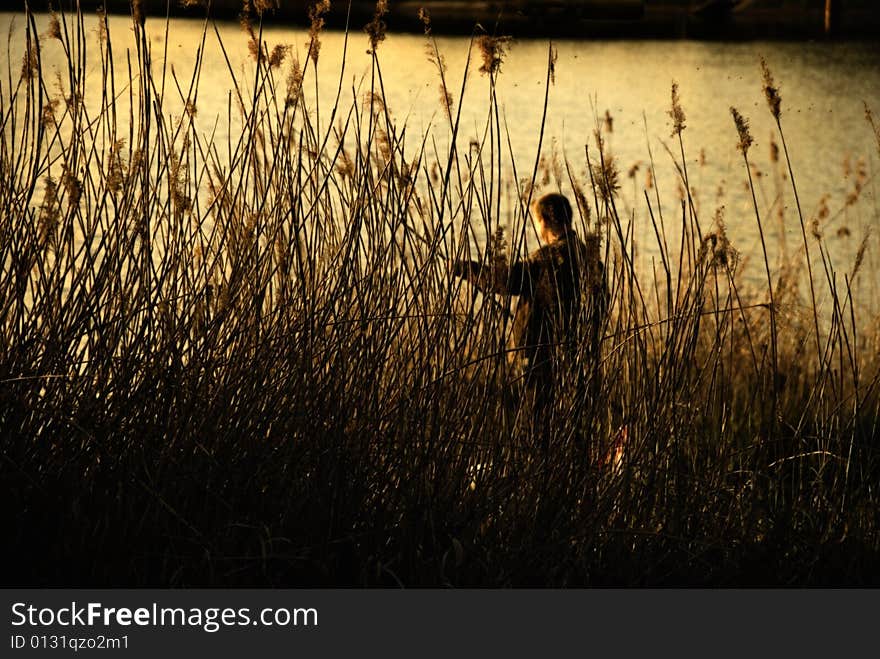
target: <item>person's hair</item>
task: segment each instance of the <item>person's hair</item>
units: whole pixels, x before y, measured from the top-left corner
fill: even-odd
[[[535,204],[535,209],[547,230],[555,234],[560,235],[564,234],[572,225],[572,209],[568,200],[564,195],[556,193],[552,193],[542,196]]]

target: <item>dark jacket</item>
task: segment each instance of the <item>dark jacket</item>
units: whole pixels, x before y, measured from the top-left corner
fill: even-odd
[[[600,324],[607,304],[604,269],[598,253],[598,241],[591,242],[593,249],[589,249],[572,231],[564,236],[538,249],[525,259],[511,264],[486,265],[473,261],[456,261],[454,269],[455,274],[471,281],[484,292],[518,296],[513,328],[516,345],[522,349],[529,366],[533,368],[552,368],[554,354],[560,354],[558,346],[571,354],[582,348],[592,353],[598,349]],[[577,321],[586,294],[591,305],[586,325],[578,325]]]

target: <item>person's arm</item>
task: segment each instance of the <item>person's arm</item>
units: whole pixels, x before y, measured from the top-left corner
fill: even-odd
[[[541,260],[533,256],[527,259],[513,263],[509,267],[505,264],[486,264],[475,261],[459,260],[453,262],[453,274],[467,280],[471,281],[476,287],[485,292],[513,295],[527,295],[532,292],[534,283],[538,278]]]

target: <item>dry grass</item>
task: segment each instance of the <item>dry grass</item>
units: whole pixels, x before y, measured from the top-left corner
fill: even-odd
[[[823,257],[824,291],[833,304],[828,318],[800,294],[804,255],[776,272],[765,258],[768,289],[747,291],[722,216],[704,233],[690,194],[682,195],[680,218],[654,217],[660,206],[644,192],[661,257],[652,273],[635,272],[631,227],[616,209],[620,186],[597,119],[598,150],[586,152],[589,180],[577,180],[567,162],[549,169],[576,191],[583,235],[596,219],[613,303],[603,326],[602,364],[563,363],[546,452],[518,401],[522,385],[506,339],[511,325],[506,302],[483,297],[452,277],[447,262],[472,250],[473,236],[495,236],[486,260],[521,253],[540,162],[521,186],[493,90],[505,41],[479,40],[493,89],[484,137],[465,152],[439,149],[430,135],[408,139],[383,102],[380,54],[381,13],[372,36],[373,68],[367,100],[341,92],[325,123],[307,105],[302,85],[315,74],[321,18],[319,5],[308,58],[302,62],[263,43],[259,23],[251,24],[253,80],[232,90],[243,129],[221,145],[195,127],[201,57],[189,81],[156,71],[140,15],[131,22],[137,45],[128,80],[115,80],[111,35],[91,44],[81,15],[63,14],[45,38],[59,39],[70,63],[61,96],[41,67],[35,23],[28,15],[28,55],[0,84],[0,206],[5,210],[0,235],[0,419],[5,585],[518,585],[853,584],[878,582],[878,376],[876,327],[860,317],[851,290],[856,273],[834,270],[819,239],[810,243]],[[85,104],[85,47],[100,49],[105,99],[96,114]],[[435,45],[451,145],[460,129]],[[673,107],[685,189],[684,113],[674,86]],[[666,224],[680,222],[680,244],[667,239]],[[174,117],[163,109],[173,102],[188,110]],[[518,186],[506,201],[505,180]]]

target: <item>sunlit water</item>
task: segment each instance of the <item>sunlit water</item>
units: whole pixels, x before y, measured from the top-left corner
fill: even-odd
[[[771,263],[777,265],[784,249],[791,255],[803,244],[790,183],[783,177],[784,161],[771,162],[770,141],[780,142],[763,96],[759,57],[766,57],[783,97],[783,126],[807,223],[827,207],[819,228],[835,267],[849,272],[858,245],[877,218],[876,181],[878,146],[865,117],[864,102],[880,114],[880,50],[866,43],[738,43],[595,41],[562,40],[554,44],[558,51],[541,152],[548,162],[568,156],[577,177],[586,176],[584,145],[589,143],[594,154],[593,131],[608,112],[614,123],[608,141],[620,170],[619,210],[624,218],[633,218],[637,260],[645,268],[658,251],[644,199],[650,148],[654,157],[661,206],[674,237],[681,191],[670,151],[680,160],[678,142],[670,137],[670,85],[677,80],[687,121],[683,137],[692,188],[704,230],[711,230],[716,209],[723,204],[729,236],[743,255],[761,258],[755,214],[730,109],[734,105],[750,120],[755,143],[750,153],[755,169],[759,208],[765,220]],[[448,143],[449,133],[440,101],[438,70],[426,55],[424,36],[391,34],[379,49],[387,106],[411,138],[433,129],[441,149]],[[547,78],[548,41],[520,40],[512,43],[498,78],[497,94],[519,177],[529,175],[536,160]],[[318,77],[321,120],[326,121],[342,74],[344,106],[369,90],[370,59],[366,36],[356,31],[350,37],[343,71],[344,34],[323,33]],[[171,20],[166,44],[164,21],[149,19],[156,69],[167,63],[184,83],[190,79],[204,23],[190,20]],[[222,131],[232,79],[213,27],[209,24],[198,98],[198,119],[208,130],[219,116]],[[489,79],[478,72],[480,57],[475,53],[461,104],[463,145],[483,134],[487,121]],[[470,42],[461,37],[439,37],[436,42],[447,64],[447,82],[458,103]],[[216,25],[236,77],[247,81],[252,67],[245,37],[236,23]],[[110,24],[118,74],[126,74],[126,48],[132,48],[130,19],[117,17]],[[291,44],[302,61],[306,56],[308,32],[274,27],[263,32],[267,45]],[[0,15],[0,33],[6,34],[13,19],[17,26],[10,43],[11,69],[17,72],[23,47],[23,16]],[[43,48],[44,67],[62,66],[62,53],[56,43]],[[872,281],[878,271],[874,236],[862,269]],[[848,206],[860,168],[866,172],[860,199]],[[95,58],[90,75],[100,76],[100,66]],[[45,30],[48,17],[38,19],[38,29]],[[306,90],[314,96],[313,80],[307,79]],[[780,206],[786,210],[783,223],[777,218]],[[508,159],[504,174],[511,177]],[[552,179],[544,191],[556,187]],[[223,145],[225,135],[215,137]]]

